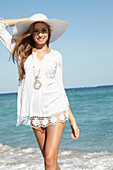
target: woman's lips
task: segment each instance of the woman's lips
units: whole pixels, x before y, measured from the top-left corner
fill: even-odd
[[[45,39],[43,38],[37,38],[38,41],[41,42]]]

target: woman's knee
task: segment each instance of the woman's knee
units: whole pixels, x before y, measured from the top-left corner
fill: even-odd
[[[46,167],[50,168],[55,167],[56,167],[57,161],[57,156],[54,154],[47,154],[46,152],[45,157],[45,163]]]

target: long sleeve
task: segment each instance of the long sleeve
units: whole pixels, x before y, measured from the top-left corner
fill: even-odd
[[[20,123],[20,119],[22,106],[22,98],[23,92],[24,82],[24,78],[22,81],[21,79],[18,83],[18,91],[17,104],[17,125],[16,123],[17,127]]]
[[[63,81],[63,75],[62,77],[63,73],[63,69],[62,60],[62,56],[58,51],[58,64],[57,62],[58,66],[57,64],[57,70],[55,75],[55,79],[59,87],[60,87],[61,91],[63,91],[65,97],[67,102],[67,105],[69,105],[68,97],[67,96],[64,88]]]
[[[0,39],[6,47],[10,53],[12,53],[15,43],[13,39],[12,41],[12,37],[6,29],[8,28],[8,26],[5,22],[1,22],[0,20]]]
[[[6,29],[7,29],[8,25],[4,22],[0,22],[0,39],[6,47],[11,54],[12,52],[15,44],[16,43],[12,41],[12,37],[8,32]],[[17,103],[17,127],[20,123],[20,119],[19,119],[21,115],[22,103],[22,98],[24,83],[24,78],[23,80],[18,82],[18,95],[17,100],[18,98]]]

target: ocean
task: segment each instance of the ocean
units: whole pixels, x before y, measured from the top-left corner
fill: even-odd
[[[80,130],[80,137],[76,140],[72,140],[70,136],[71,132],[69,121],[67,121],[61,143],[58,158],[59,164],[62,170],[113,170],[113,86],[98,86],[100,87],[77,88],[69,89],[65,89],[70,103],[70,106]],[[44,170],[43,159],[31,127],[23,125],[16,127],[17,93],[11,93],[7,94],[0,94],[0,170]]]

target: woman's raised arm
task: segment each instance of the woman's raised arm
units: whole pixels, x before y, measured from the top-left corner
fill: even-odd
[[[20,18],[16,19],[0,19],[0,39],[6,47],[10,53],[12,53],[15,45],[15,41],[12,39],[12,35],[10,35],[8,31],[6,29],[9,27],[13,26],[18,22],[22,21],[26,21],[30,19],[28,18]]]
[[[10,27],[14,26],[17,22],[24,21],[26,21],[30,19],[28,18],[17,18],[15,19],[0,19],[1,22],[5,22],[8,26],[9,27]]]

